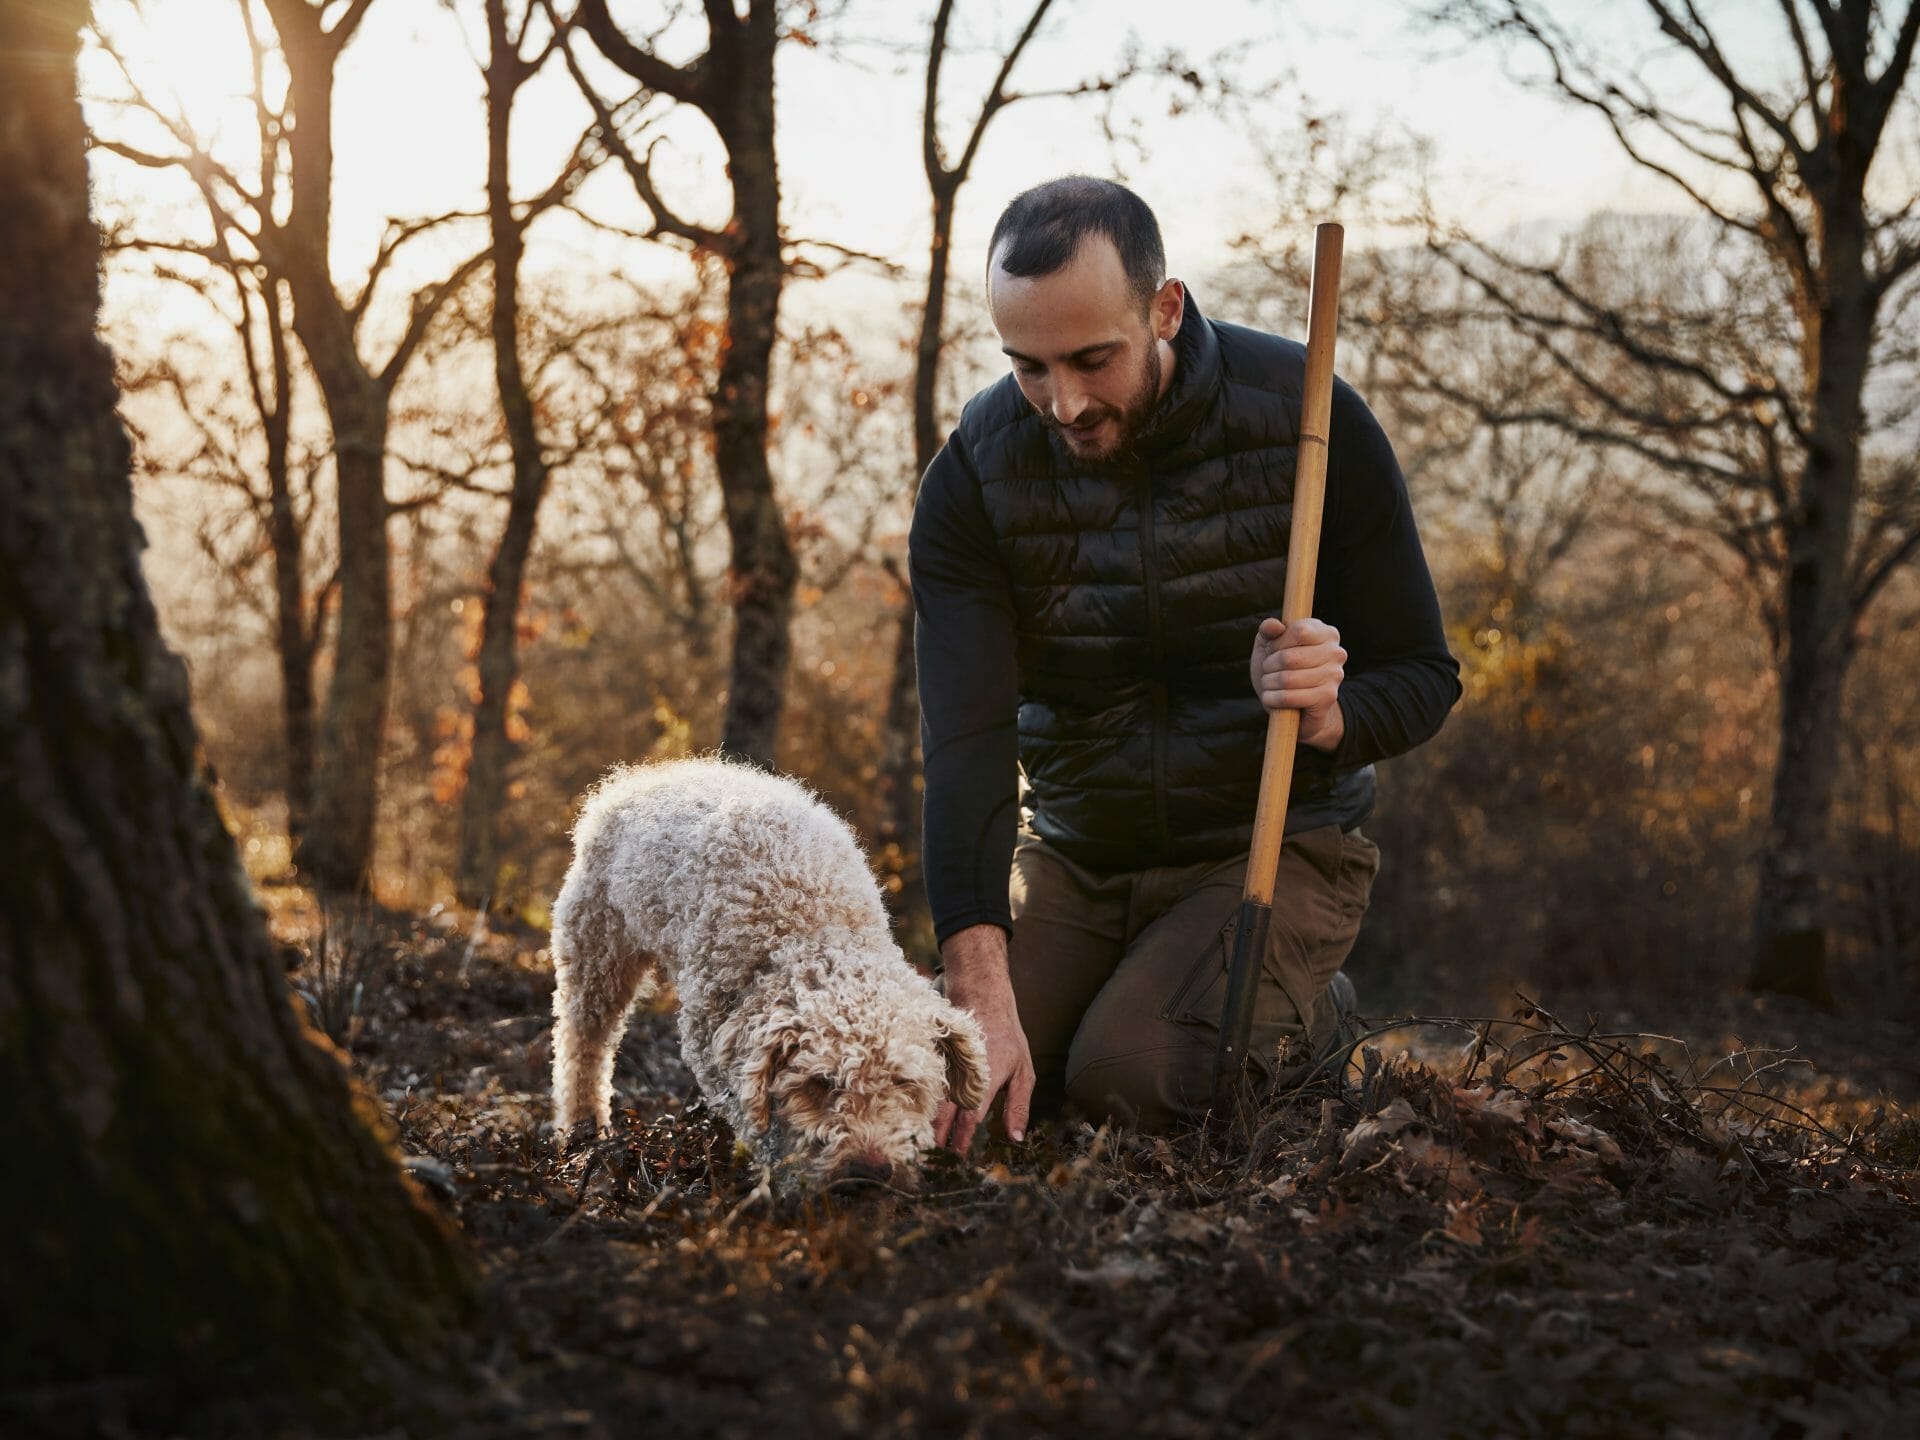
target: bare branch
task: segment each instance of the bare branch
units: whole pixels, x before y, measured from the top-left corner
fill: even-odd
[[[1863,568],[1864,572],[1853,588],[1850,598],[1851,612],[1856,616],[1863,614],[1894,574],[1920,553],[1920,524],[1910,528],[1900,541],[1876,562]]]
[[[685,67],[674,66],[629,40],[611,18],[606,0],[582,0],[572,22],[588,34],[604,57],[648,90],[706,109],[709,97],[705,56]],[[590,88],[581,80],[583,90]]]
[[[1778,0],[1793,40],[1815,132],[1822,133],[1826,128],[1827,118],[1819,97],[1821,85],[1810,42],[1799,12],[1799,0]]]
[[[783,241],[783,246],[790,249],[812,248],[830,251],[843,257],[848,262],[869,265],[894,278],[906,275],[906,267],[886,257],[853,248],[831,241],[801,237],[797,238],[789,237]],[[788,260],[790,272],[804,278],[817,279],[838,271],[842,266],[828,268],[798,256]]]
[[[337,54],[353,36],[374,0],[349,0],[348,8],[332,29],[323,31],[331,49]]]
[[[381,390],[390,396],[400,376],[420,344],[443,303],[463,285],[469,277],[491,258],[491,248],[485,248],[467,258],[444,280],[415,295],[406,330],[391,356],[376,378]]]
[[[1022,31],[1004,58],[970,134],[960,160],[948,177],[950,183],[964,183],[977,154],[987,129],[996,113],[1019,97],[1008,95],[1005,87],[1018,60],[1037,31],[1053,0],[1038,0]]]
[[[1484,244],[1473,242],[1471,247],[1504,269],[1542,282],[1588,319],[1585,324],[1534,309],[1486,275],[1467,266],[1443,246],[1435,250],[1440,257],[1488,294],[1507,316],[1536,327],[1582,334],[1603,342],[1638,363],[1694,379],[1733,407],[1746,407],[1759,400],[1777,405],[1790,429],[1804,441],[1804,430],[1785,390],[1778,384],[1731,386],[1701,362],[1648,343],[1625,316],[1579,292],[1555,267],[1527,265],[1499,254]]]
[[[498,489],[481,483],[474,477],[477,470],[488,467],[481,465],[471,466],[464,470],[457,470],[403,454],[392,449],[389,456],[407,470],[437,482],[444,489],[453,489],[495,500],[509,501],[512,497],[510,489]],[[421,504],[428,503],[420,497],[415,497]]]
[[[1433,394],[1465,409],[1486,424],[1503,426],[1536,425],[1552,428],[1577,439],[1621,449],[1708,486],[1734,485],[1753,489],[1758,482],[1745,472],[1661,447],[1640,438],[1609,427],[1584,423],[1559,406],[1503,410],[1462,386],[1443,381],[1429,374],[1408,388]]]
[[[1881,263],[1870,281],[1869,296],[1876,308],[1892,288],[1920,265],[1920,234],[1914,234],[1897,244]]]
[[[667,206],[653,184],[650,168],[653,146],[644,159],[637,156],[621,134],[617,117],[590,83],[571,48],[564,45],[559,49],[579,90],[594,113],[596,122],[593,130],[607,150],[618,159],[652,218],[652,225],[642,238],[656,240],[663,234],[681,238],[700,248],[722,255],[731,254],[734,244],[726,234],[682,219]]]
[[[1805,146],[1786,119],[1761,100],[1734,73],[1692,0],[1683,0],[1691,25],[1682,22],[1665,0],[1645,0],[1659,21],[1661,30],[1695,57],[1725,90],[1736,110],[1750,113],[1778,137],[1803,173],[1816,162],[1814,153]]]
[[[940,144],[937,122],[938,93],[946,46],[946,37],[954,0],[940,0],[933,23],[925,75],[922,118],[922,145],[923,167],[930,181],[938,186],[948,174],[943,150]]]
[[[1916,42],[1920,37],[1920,0],[1910,0],[1902,20],[1889,62],[1880,76],[1872,81],[1875,105],[1873,133],[1877,136],[1904,82],[1913,58]]]
[[[345,309],[352,328],[357,330],[370,302],[378,282],[395,255],[406,243],[431,230],[456,220],[485,219],[484,211],[453,211],[404,222],[390,217],[381,241],[358,296]]]

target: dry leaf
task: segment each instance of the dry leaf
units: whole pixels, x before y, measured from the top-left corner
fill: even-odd
[[[1420,1122],[1406,1097],[1399,1097],[1375,1115],[1364,1118],[1349,1131],[1345,1139],[1341,1162],[1343,1171],[1368,1162],[1402,1131]]]
[[[1607,1163],[1614,1164],[1624,1163],[1622,1151],[1612,1137],[1597,1128],[1570,1117],[1564,1117],[1548,1121],[1547,1130],[1569,1144],[1585,1148]]]
[[[1483,1240],[1481,1225],[1481,1207],[1478,1201],[1465,1199],[1446,1202],[1447,1221],[1443,1230],[1446,1237],[1469,1247],[1479,1247]]]
[[[1488,1124],[1524,1125],[1529,1116],[1529,1105],[1524,1095],[1512,1089],[1484,1083],[1470,1088],[1455,1088],[1453,1097],[1460,1114],[1468,1120]]]

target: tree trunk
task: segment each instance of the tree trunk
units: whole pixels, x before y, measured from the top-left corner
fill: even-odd
[[[316,746],[312,819],[296,860],[319,888],[345,892],[363,888],[371,870],[378,770],[390,693],[391,622],[389,554],[384,464],[390,406],[388,390],[357,352],[354,319],[334,288],[331,267],[331,181],[334,165],[331,128],[335,63],[362,10],[351,13],[326,32],[321,11],[301,0],[268,0],[287,66],[293,125],[288,145],[289,199],[287,218],[277,233],[276,268],[285,274],[293,302],[293,321],[329,412],[336,463],[339,569],[335,659]]]
[[[1864,172],[1826,207],[1822,252],[1823,291],[1806,348],[1812,388],[1812,428],[1800,492],[1798,522],[1791,530],[1785,586],[1786,635],[1781,667],[1780,742],[1769,825],[1761,856],[1750,988],[1789,994],[1831,1008],[1822,879],[1830,868],[1829,833],[1837,777],[1842,691],[1851,652],[1848,553],[1857,502],[1863,393],[1875,321],[1866,275]]]
[[[517,624],[526,565],[549,477],[518,350],[518,273],[523,251],[523,231],[512,213],[509,185],[508,140],[518,61],[508,37],[504,0],[487,0],[490,47],[488,76],[489,144],[488,192],[493,251],[494,295],[491,329],[497,383],[513,462],[513,476],[507,521],[490,566],[477,664],[480,689],[462,807],[455,889],[463,903],[481,907],[495,894],[499,873],[498,820],[515,748],[506,728],[511,694],[517,678]]]
[[[328,394],[333,423],[338,493],[339,589],[334,665],[318,739],[312,818],[299,859],[315,885],[344,893],[365,886],[372,863],[378,770],[390,693],[391,626],[388,508],[384,487],[384,456],[387,415],[385,395],[368,396]]]
[[[915,485],[943,444],[937,413],[938,375],[944,344],[944,313],[947,296],[951,237],[958,187],[935,187],[933,201],[928,290],[917,344],[914,392]]]
[[[269,542],[275,563],[277,653],[281,672],[289,839],[296,852],[306,836],[312,808],[314,756],[314,655],[320,624],[319,609],[309,620],[306,599],[302,529],[295,511],[290,478],[291,364],[281,309],[280,280],[270,276],[263,288],[270,345],[273,406],[263,417],[269,488]]]
[[[79,0],[0,8],[0,259],[11,282],[0,289],[0,820],[14,856],[0,871],[0,1089],[8,1098],[8,1288],[32,1313],[0,1353],[0,1381],[9,1385],[70,1383],[110,1374],[188,1402],[269,1383],[304,1414],[353,1411],[448,1357],[449,1322],[470,1303],[470,1274],[446,1230],[410,1190],[368,1122],[378,1112],[294,1014],[256,906],[200,770],[183,666],[162,645],[139,567],[126,440],[117,420],[110,358],[94,336],[100,246],[89,213],[83,121],[73,91]]]
[[[896,621],[892,674],[884,723],[882,767],[884,836],[898,846],[903,857],[900,875],[902,885],[893,908],[897,920],[907,919],[915,905],[923,905],[920,862],[922,815],[919,744],[920,719],[914,646],[915,617],[912,596],[902,571],[903,596]],[[934,181],[928,288],[917,344],[914,384],[915,467],[912,483],[913,491],[942,445],[937,409],[939,368],[944,344],[944,314],[948,284],[951,236],[958,185],[946,186]]]
[[[1780,739],[1769,826],[1763,843],[1755,925],[1755,949],[1750,989],[1788,994],[1828,1008],[1834,1005],[1827,965],[1827,933],[1822,881],[1829,869],[1829,822],[1838,770],[1837,745],[1844,662],[1819,653],[1797,657],[1790,654],[1782,672]]]
[[[731,570],[735,631],[721,749],[733,757],[771,768],[784,704],[797,567],[767,460],[769,378],[784,271],[780,234],[773,91],[777,20],[773,5],[757,2],[726,53],[735,69],[715,91],[721,98],[712,117],[727,146],[734,195],[726,341],[711,405],[717,468],[731,544]]]

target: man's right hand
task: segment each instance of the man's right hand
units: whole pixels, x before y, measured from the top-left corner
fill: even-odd
[[[946,998],[973,1014],[984,1032],[990,1073],[985,1098],[977,1110],[960,1110],[950,1102],[943,1103],[936,1117],[934,1140],[964,1155],[997,1094],[1005,1089],[1004,1125],[1010,1140],[1021,1141],[1028,1120],[1036,1077],[1026,1037],[1020,1024],[1009,973],[1007,935],[998,925],[984,924],[962,929],[941,946]]]

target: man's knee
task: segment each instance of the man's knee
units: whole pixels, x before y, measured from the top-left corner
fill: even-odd
[[[1093,1121],[1110,1120],[1146,1131],[1164,1131],[1195,1122],[1203,1116],[1209,1103],[1213,1054],[1211,1048],[1193,1042],[1168,1044],[1115,1055],[1100,1056],[1068,1066],[1066,1089],[1068,1102]]]

